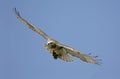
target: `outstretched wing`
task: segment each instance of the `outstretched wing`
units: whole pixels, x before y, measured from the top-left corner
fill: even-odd
[[[31,29],[39,34],[47,40],[51,40],[51,38],[45,33],[40,29],[30,23],[20,16],[20,14],[16,9],[15,7],[14,10],[14,11],[18,19],[19,19],[24,23]]]
[[[57,44],[63,47],[67,53],[73,56],[81,59],[82,61],[93,64],[101,64],[100,61],[100,59],[95,58],[98,56],[92,56],[82,53],[79,51],[72,48],[68,46],[63,45],[58,42]]]

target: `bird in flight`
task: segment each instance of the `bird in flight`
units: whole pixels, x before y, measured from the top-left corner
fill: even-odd
[[[17,18],[25,24],[32,30],[39,34],[40,35],[45,39],[47,40],[47,44],[45,44],[45,48],[51,53],[54,59],[58,59],[58,58],[63,60],[67,62],[72,62],[73,60],[72,56],[76,57],[85,62],[93,64],[98,64],[99,65],[100,64],[100,60],[96,58],[98,57],[96,56],[92,56],[88,54],[85,54],[75,49],[68,46],[64,45],[57,41],[51,38],[44,32],[39,28],[38,28],[30,23],[22,17],[21,17],[20,13],[15,9],[17,8],[14,8],[14,12],[15,12]]]

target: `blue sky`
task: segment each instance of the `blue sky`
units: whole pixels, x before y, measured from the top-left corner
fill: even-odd
[[[118,0],[28,0],[9,0],[11,1],[5,0],[1,0],[0,5],[1,5],[0,10],[0,47],[0,79],[119,79],[120,77],[120,41],[120,1]],[[103,64],[101,66],[85,63],[74,57],[74,62],[69,63],[59,60],[54,60],[50,53],[43,47],[46,42],[43,38],[36,33],[29,29],[21,22],[17,19],[12,10],[15,6],[21,14],[21,16],[44,31],[51,37],[60,42],[66,45],[70,46],[87,54],[92,52],[92,55],[98,55],[101,60]]]

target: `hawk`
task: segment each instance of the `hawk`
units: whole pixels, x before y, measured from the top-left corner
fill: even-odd
[[[15,9],[17,8],[14,8],[14,12],[15,12],[17,18],[25,24],[31,29],[40,35],[45,39],[47,40],[47,44],[45,44],[45,48],[51,53],[54,59],[58,59],[58,58],[63,60],[67,62],[72,62],[73,60],[72,56],[76,57],[85,62],[93,64],[100,64],[99,59],[97,59],[97,56],[92,56],[88,54],[85,54],[71,47],[64,45],[57,41],[51,38],[44,32],[39,28],[38,28],[30,23],[28,21],[21,17],[20,13]]]

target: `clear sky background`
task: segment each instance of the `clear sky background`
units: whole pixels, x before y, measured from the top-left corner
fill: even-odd
[[[0,3],[0,79],[120,79],[120,0],[1,0]],[[74,62],[68,63],[61,60],[54,60],[50,53],[43,47],[46,42],[43,38],[36,33],[29,29],[21,22],[17,18],[12,10],[15,6],[21,14],[21,16],[44,31],[51,37],[60,42],[66,45],[70,46],[87,54],[92,52],[92,55],[98,55],[101,60],[102,58],[102,65],[94,65],[83,62],[76,58],[74,58]]]

